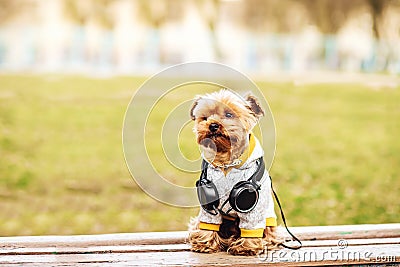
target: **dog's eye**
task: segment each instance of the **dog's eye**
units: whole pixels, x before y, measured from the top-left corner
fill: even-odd
[[[233,114],[228,112],[224,114],[226,115],[225,116],[228,118],[232,118],[233,116]]]
[[[204,121],[207,120],[207,117],[202,117],[200,118]]]

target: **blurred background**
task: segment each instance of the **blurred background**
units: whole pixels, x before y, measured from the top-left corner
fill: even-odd
[[[88,0],[84,1],[68,0],[0,0],[0,70],[103,73],[130,74],[134,72],[152,73],[161,67],[182,62],[204,60],[222,62],[249,72],[323,70],[333,70],[400,73],[400,0],[339,0],[335,1],[325,0],[318,1],[306,0],[244,0],[240,1],[206,0]]]
[[[277,133],[277,152],[271,170],[290,225],[320,225],[399,222],[400,216],[400,178],[400,104],[400,0],[392,0],[100,0],[0,0],[0,235],[79,234],[150,231],[185,230],[188,219],[197,213],[197,209],[185,209],[164,205],[144,194],[131,178],[124,161],[121,140],[122,122],[129,100],[146,78],[168,66],[189,61],[214,61],[234,67],[253,78],[267,98],[275,118]],[[190,133],[182,145],[190,151],[198,148]],[[178,181],[185,178],[180,173],[167,170],[165,174]]]

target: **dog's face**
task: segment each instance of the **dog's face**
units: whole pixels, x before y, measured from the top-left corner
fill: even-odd
[[[228,163],[240,156],[248,144],[248,135],[258,121],[258,119],[264,115],[264,112],[255,96],[249,95],[244,99],[233,93],[223,88],[223,90],[202,96],[199,96],[194,102],[190,112],[191,117],[195,122],[194,131],[196,134],[198,144],[202,147],[205,157],[212,161],[216,160],[221,163]]]

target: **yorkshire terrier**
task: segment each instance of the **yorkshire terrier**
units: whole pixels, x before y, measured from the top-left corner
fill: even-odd
[[[248,93],[244,98],[226,89],[220,91],[200,96],[195,99],[190,111],[191,119],[195,121],[194,131],[199,145],[202,151],[203,164],[202,169],[202,175],[197,185],[199,199],[202,205],[199,214],[196,218],[192,218],[189,224],[189,241],[191,245],[191,250],[196,252],[211,253],[225,251],[233,255],[257,255],[265,250],[277,247],[282,241],[276,230],[277,225],[269,175],[263,163],[263,150],[259,142],[251,131],[265,112],[256,97]],[[205,197],[200,195],[212,195],[216,195],[209,203],[202,203]],[[206,192],[199,190],[202,185],[207,187]]]

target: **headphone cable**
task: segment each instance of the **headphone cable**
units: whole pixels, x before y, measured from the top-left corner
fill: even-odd
[[[272,178],[270,175],[271,183],[271,188],[274,195],[276,201],[280,210],[281,217],[285,227],[287,231],[293,239],[299,243],[299,246],[295,247],[290,246],[286,245],[283,243],[280,244],[282,247],[294,250],[300,249],[302,247],[302,243],[289,229],[287,225],[285,216],[280,202],[276,192],[275,191],[272,184]]]

